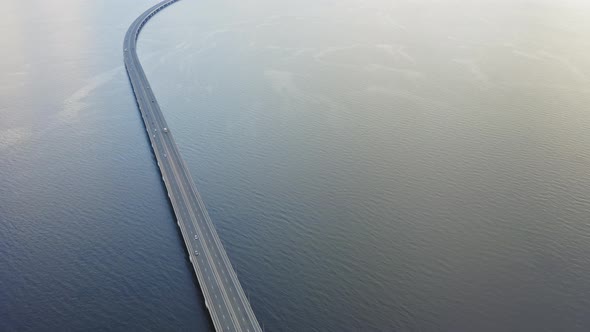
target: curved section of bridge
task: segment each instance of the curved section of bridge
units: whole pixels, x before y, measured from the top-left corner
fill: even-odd
[[[168,0],[159,3],[146,11],[133,22],[127,31],[124,42],[124,62],[138,106],[172,206],[176,216],[191,262],[216,331],[262,331],[216,231],[198,191],[164,118],[141,65],[136,52],[136,43],[140,30],[150,18],[160,11],[178,0]]]

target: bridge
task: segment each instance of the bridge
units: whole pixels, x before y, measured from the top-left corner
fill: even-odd
[[[262,331],[211,220],[186,164],[180,154],[172,134],[168,127],[138,58],[136,50],[137,39],[140,31],[149,19],[160,11],[178,0],[165,0],[148,9],[133,22],[127,31],[124,42],[124,62],[137,103],[172,206],[192,265],[214,326],[216,331],[240,331],[247,332]]]

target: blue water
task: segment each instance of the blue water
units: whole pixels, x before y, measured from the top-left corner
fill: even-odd
[[[141,32],[139,53],[150,82],[257,315],[267,331],[588,331],[590,309],[590,114],[589,5],[584,1],[513,0],[393,1],[182,1],[159,13]],[[211,328],[122,66],[121,41],[130,22],[152,3],[107,0],[100,2],[9,0],[0,14],[1,40],[6,51],[0,65],[0,330],[206,330]]]
[[[129,23],[144,10],[145,5],[113,1],[99,2],[58,1],[50,3],[42,1],[9,1],[0,15],[4,54],[1,61],[0,176],[0,331],[128,330],[204,330],[210,327],[197,284],[193,276],[138,114],[122,63],[122,39]]]

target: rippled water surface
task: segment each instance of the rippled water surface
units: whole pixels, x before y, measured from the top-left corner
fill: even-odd
[[[183,0],[157,15],[140,34],[139,53],[152,86],[255,311],[267,331],[590,331],[590,111],[590,5],[586,1],[512,0],[451,0],[237,1]],[[183,246],[122,66],[122,40],[129,23],[155,1],[8,0],[0,14],[0,40],[4,48],[0,66],[0,330],[206,330],[212,328]]]

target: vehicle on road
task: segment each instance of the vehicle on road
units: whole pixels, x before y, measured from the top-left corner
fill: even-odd
[[[164,127],[163,130],[165,133],[168,133],[168,128],[166,127]]]
[[[198,240],[198,236],[196,234],[194,238],[196,239],[194,240]]]
[[[199,252],[197,251],[195,251],[195,255],[198,256],[199,256]]]

